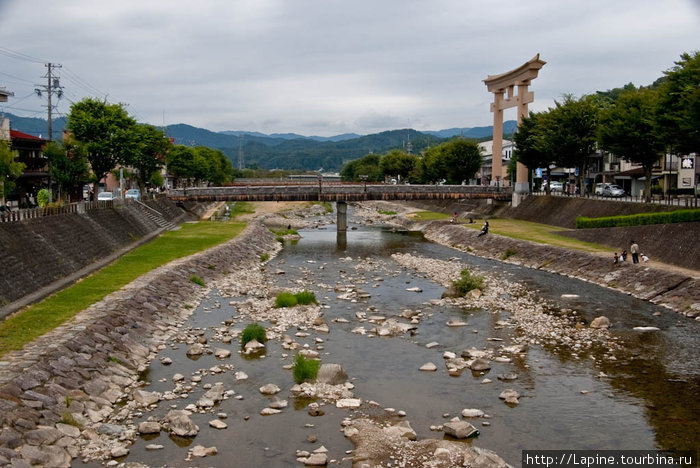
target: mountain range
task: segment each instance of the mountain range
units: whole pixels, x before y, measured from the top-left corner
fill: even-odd
[[[242,152],[246,167],[273,169],[339,171],[345,162],[361,157],[369,153],[383,153],[395,148],[406,149],[409,140],[413,153],[419,153],[428,147],[442,142],[457,135],[467,138],[484,139],[492,135],[493,126],[481,127],[453,128],[436,131],[418,131],[411,129],[392,130],[368,135],[359,135],[351,133],[327,137],[301,135],[294,133],[279,133],[269,134],[247,131],[228,131],[216,132],[181,123],[168,126],[166,130],[167,134],[177,144],[192,146],[205,146],[221,150],[230,158],[234,166],[237,166],[240,151]],[[11,128],[32,135],[46,137],[47,131],[46,119],[21,117],[10,114],[4,114],[11,120]],[[55,139],[59,139],[66,122],[65,116],[53,120],[53,133]],[[518,124],[513,120],[504,122],[503,135],[514,134]]]

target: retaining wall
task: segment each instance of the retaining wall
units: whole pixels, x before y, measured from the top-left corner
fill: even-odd
[[[160,230],[163,222],[177,222],[194,217],[168,200],[148,201],[162,216],[153,218],[147,214],[148,209],[129,203],[89,210],[84,213],[66,213],[15,222],[0,223],[0,251],[3,267],[0,271],[0,306],[4,306],[72,274],[145,236]]]

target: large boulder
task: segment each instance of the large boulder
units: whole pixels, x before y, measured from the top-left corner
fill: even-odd
[[[458,439],[464,439],[477,436],[479,433],[477,429],[472,425],[465,421],[451,421],[443,425],[444,431],[446,434]]]
[[[340,364],[326,363],[321,365],[317,374],[316,382],[323,383],[334,385],[341,384],[347,381],[348,377]]]
[[[610,320],[606,317],[605,316],[601,316],[596,318],[591,322],[590,327],[590,328],[601,329],[605,329],[609,328],[611,324]]]
[[[165,421],[168,425],[171,433],[183,437],[192,437],[197,435],[199,428],[191,419],[188,412],[181,410],[170,410],[166,416]]]

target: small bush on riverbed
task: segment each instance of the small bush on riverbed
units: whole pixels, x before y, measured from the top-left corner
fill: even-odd
[[[257,323],[253,323],[246,326],[241,335],[241,348],[245,347],[246,344],[254,339],[261,343],[265,343],[267,340],[265,328],[261,325]]]
[[[294,360],[293,371],[294,379],[297,384],[300,384],[308,380],[314,380],[317,376],[318,371],[320,367],[320,361],[313,359],[308,359],[297,353]]]
[[[517,254],[517,250],[513,248],[508,248],[504,253],[502,256],[502,260],[505,260],[512,256]]]
[[[262,262],[266,262],[269,258],[269,254],[267,253],[263,253],[260,257],[260,261]]]
[[[483,277],[475,275],[473,277],[468,269],[465,269],[461,271],[459,280],[453,281],[453,285],[459,293],[463,296],[473,289],[483,289],[484,281]]]
[[[199,276],[195,275],[191,275],[190,280],[192,282],[200,286],[205,286],[205,284],[201,278]]]
[[[298,304],[303,305],[314,304],[318,304],[317,300],[314,293],[306,290],[301,291],[295,294]]]
[[[292,307],[296,306],[298,304],[298,300],[296,296],[290,292],[285,291],[278,294],[276,298],[275,304],[275,308]]]

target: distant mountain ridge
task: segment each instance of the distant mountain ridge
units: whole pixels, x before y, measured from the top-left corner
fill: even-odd
[[[236,166],[238,162],[239,150],[242,150],[246,167],[254,167],[270,169],[313,170],[339,171],[346,162],[363,156],[369,153],[383,153],[392,149],[407,149],[409,141],[413,152],[419,153],[430,146],[438,144],[452,137],[461,135],[466,138],[483,139],[492,135],[492,126],[478,127],[453,128],[436,131],[418,131],[411,129],[392,130],[369,135],[345,134],[328,137],[305,136],[294,133],[276,133],[268,135],[260,132],[236,131],[215,132],[181,123],[167,126],[166,131],[176,144],[192,146],[205,146],[222,150]],[[21,117],[7,113],[12,128],[29,134],[46,138],[47,124],[46,119]],[[53,121],[54,138],[59,140],[66,123],[66,117],[61,117]],[[504,134],[514,133],[517,123],[511,120],[504,123]]]

